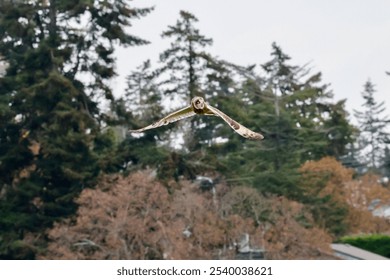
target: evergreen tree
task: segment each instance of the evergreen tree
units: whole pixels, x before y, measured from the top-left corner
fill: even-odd
[[[174,26],[168,26],[168,29],[162,33],[162,38],[171,38],[174,40],[169,48],[160,55],[160,61],[165,64],[160,71],[169,77],[163,82],[169,85],[167,93],[176,93],[180,99],[185,101],[186,105],[195,96],[204,96],[201,86],[202,80],[207,63],[208,56],[203,49],[212,44],[212,40],[201,35],[199,31],[194,25],[198,20],[193,14],[184,11],[180,11],[180,18]]]
[[[339,159],[343,156],[348,152],[348,147],[350,147],[352,143],[354,143],[358,133],[358,129],[349,122],[348,118],[349,114],[345,108],[345,104],[346,100],[342,100],[335,103],[328,104],[327,110],[328,116],[324,121],[323,125],[327,135],[327,144],[324,150],[325,155],[336,157],[334,158]]]
[[[152,69],[152,65],[148,59],[134,71],[127,76],[127,86],[125,96],[120,100],[123,104],[124,108],[123,112],[128,116],[124,123],[133,127],[143,127],[160,119],[162,114],[162,109],[161,100],[162,94],[156,80],[156,74]],[[162,145],[158,145],[157,140],[161,143],[165,141],[164,136],[160,131],[169,128],[165,127],[158,130],[149,130],[145,132],[141,142],[138,138],[128,138],[123,145],[123,149],[128,149],[128,158],[124,161],[134,163],[140,166],[154,166],[159,168],[161,162],[165,162],[168,152]]]
[[[233,75],[246,71],[239,67],[225,61],[217,59],[204,51],[204,47],[211,44],[212,40],[205,37],[193,26],[197,21],[196,17],[189,13],[181,11],[179,19],[175,26],[169,26],[167,31],[163,32],[163,37],[173,38],[175,40],[169,49],[161,54],[161,67],[154,71],[150,68],[133,72],[130,77],[126,103],[128,108],[139,108],[136,110],[142,117],[135,116],[130,122],[135,122],[135,128],[155,121],[148,112],[150,104],[157,103],[150,99],[148,94],[153,93],[154,98],[161,99],[161,92],[171,95],[172,99],[184,101],[180,107],[187,106],[191,96],[199,95],[205,97],[207,102],[219,108],[234,118],[240,110],[236,110],[240,103],[236,103],[236,91],[237,85]],[[216,168],[217,161],[214,153],[206,152],[207,148],[215,144],[222,139],[226,141],[232,134],[231,129],[218,118],[196,116],[192,119],[183,120],[172,125],[150,131],[144,133],[142,141],[153,138],[159,138],[159,143],[168,142],[168,147],[172,152],[172,147],[177,148],[177,143],[184,143],[181,147],[185,152],[173,151],[170,156],[172,161],[181,166],[176,174],[194,174],[208,168]],[[153,112],[156,112],[156,119],[172,111],[172,107],[159,113],[157,106],[153,105]],[[156,151],[149,148],[144,150],[155,151],[149,155],[144,154],[143,159],[151,158]],[[145,100],[140,107],[140,98]],[[170,131],[164,135],[164,129]],[[141,125],[137,119],[144,121]],[[200,159],[194,163],[193,158]],[[164,173],[171,173],[165,169]],[[153,84],[153,89],[148,88]]]
[[[364,100],[363,106],[365,109],[361,111],[355,110],[354,113],[359,125],[360,132],[361,132],[359,141],[361,142],[362,146],[367,147],[364,155],[369,166],[378,172],[378,168],[381,164],[381,159],[384,149],[385,144],[389,143],[390,135],[387,131],[387,127],[390,120],[388,117],[383,115],[383,114],[386,109],[383,101],[379,103],[375,100],[374,95],[376,91],[375,86],[369,79],[364,85],[364,89],[362,93],[362,96]]]
[[[162,37],[173,40],[170,47],[160,54],[160,60],[163,65],[159,71],[162,81],[161,83],[165,93],[182,106],[188,106],[191,99],[195,96],[200,96],[205,97],[202,85],[204,82],[207,63],[210,57],[203,49],[212,44],[212,40],[202,35],[195,25],[198,20],[193,14],[184,11],[180,11],[180,19],[172,26],[168,26],[167,30],[162,33]],[[175,134],[174,140],[183,137],[184,147],[191,151],[198,149],[200,141],[197,128],[202,121],[198,119],[191,119],[193,120],[183,121],[179,126],[182,130]]]
[[[35,252],[29,244],[22,243],[26,233],[41,231],[57,219],[75,213],[76,206],[73,200],[83,188],[93,185],[96,177],[104,167],[101,161],[106,159],[104,153],[111,144],[100,132],[100,125],[109,121],[108,116],[102,112],[99,103],[104,100],[113,101],[111,90],[107,85],[107,81],[115,75],[113,54],[115,43],[120,43],[126,46],[146,44],[146,41],[127,33],[125,29],[129,24],[130,20],[147,14],[151,9],[142,9],[130,8],[126,1],[79,1],[36,0],[32,1],[18,1],[17,6],[11,1],[0,1],[0,54],[8,65],[5,75],[0,78],[0,104],[1,110],[0,137],[0,210],[2,214],[0,218],[1,243],[0,248],[0,258],[32,258]]]
[[[161,118],[162,105],[160,105],[161,101],[161,93],[156,81],[156,76],[152,69],[150,60],[146,60],[141,66],[137,67],[137,70],[131,72],[127,77],[127,86],[123,100],[126,105],[126,111],[130,111],[135,118],[139,119],[138,122],[142,119],[142,124],[137,124],[140,126],[145,126]]]
[[[358,174],[362,174],[366,172],[367,170],[367,165],[362,158],[362,147],[359,147],[359,143],[355,142],[351,143],[350,143],[346,146],[345,153],[345,154],[339,158],[340,162],[345,166],[349,168],[353,168]]]
[[[174,26],[169,26],[167,30],[163,32],[162,37],[173,40],[170,47],[160,55],[160,61],[163,65],[158,71],[161,81],[160,85],[165,93],[182,106],[188,106],[191,99],[195,96],[201,96],[207,99],[206,101],[216,105],[218,98],[222,95],[228,96],[232,94],[232,88],[233,81],[230,75],[230,70],[226,63],[217,59],[210,54],[204,49],[212,44],[212,39],[208,38],[201,34],[195,25],[198,20],[193,14],[184,11],[180,11],[180,18]],[[182,138],[184,143],[183,148],[190,151],[198,151],[202,145],[213,143],[213,136],[215,132],[212,118],[206,118],[198,117],[187,121],[183,121],[176,125],[182,130],[175,134],[175,139]]]
[[[382,163],[383,161],[382,167],[381,165],[383,175],[389,178],[390,178],[390,149],[386,146],[384,150],[384,153],[382,157]]]
[[[321,85],[321,73],[310,75],[310,71],[305,66],[301,67],[289,64],[290,57],[277,45],[273,43],[270,61],[261,65],[265,73],[261,76],[249,74],[242,87],[242,99],[238,106],[245,107],[247,115],[243,122],[253,129],[265,132],[265,139],[260,143],[255,143],[248,141],[241,145],[234,145],[230,141],[225,145],[231,149],[226,159],[226,166],[236,177],[250,182],[257,187],[268,192],[273,192],[290,196],[300,195],[297,188],[299,175],[297,168],[308,159],[318,159],[329,154],[338,156],[343,154],[345,150],[345,145],[352,141],[351,135],[353,128],[348,122],[343,100],[335,104],[331,100],[332,94],[327,89],[327,85]]]
[[[275,136],[275,147],[279,147],[278,140],[290,138],[290,145],[294,142],[295,147],[294,152],[299,154],[299,163],[309,159],[318,159],[326,155],[333,155],[337,157],[341,156],[344,152],[346,145],[352,141],[352,134],[354,129],[349,123],[347,119],[347,114],[345,110],[345,101],[340,101],[334,104],[332,100],[333,95],[327,88],[327,84],[321,84],[321,73],[310,74],[310,70],[305,65],[301,67],[289,65],[287,61],[291,58],[282,52],[281,48],[273,44],[272,60],[262,65],[266,73],[266,87],[273,92],[273,97],[276,120],[280,117],[285,110],[294,125],[291,128],[292,135],[289,136],[285,135]]]

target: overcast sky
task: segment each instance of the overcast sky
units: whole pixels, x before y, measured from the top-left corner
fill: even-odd
[[[325,1],[305,0],[179,0],[135,0],[130,3],[135,7],[145,7],[154,6],[155,10],[147,16],[133,22],[132,33],[150,41],[151,45],[118,50],[118,69],[119,76],[115,81],[114,90],[117,95],[123,94],[125,86],[125,77],[146,59],[151,59],[152,63],[158,61],[158,55],[169,46],[169,39],[161,39],[161,33],[170,25],[174,25],[178,19],[180,10],[191,12],[199,19],[197,26],[202,34],[213,39],[213,46],[208,49],[210,53],[222,59],[241,65],[260,64],[270,60],[271,42],[276,42],[292,58],[291,64],[300,65],[310,62],[314,72],[322,71],[324,83],[329,83],[334,95],[334,100],[347,99],[347,108],[351,113],[353,109],[361,109],[363,85],[369,77],[376,86],[377,92],[375,97],[377,101],[385,101],[388,115],[390,115],[390,78],[384,71],[390,71],[390,0],[329,0]]]

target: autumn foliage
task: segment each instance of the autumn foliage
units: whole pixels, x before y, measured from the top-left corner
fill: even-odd
[[[300,170],[304,174],[303,187],[306,196],[321,198],[327,200],[326,205],[345,210],[344,216],[341,222],[345,229],[344,234],[375,233],[390,232],[390,225],[389,221],[383,218],[373,216],[369,208],[370,204],[376,199],[380,199],[380,203],[375,207],[378,207],[390,204],[390,190],[378,183],[379,177],[369,173],[360,178],[353,179],[354,171],[347,168],[333,158],[326,157],[318,161],[312,161],[305,163]],[[318,224],[326,225],[329,218],[324,211],[323,216],[319,215]]]
[[[47,250],[38,257],[44,259],[234,259],[239,251],[239,242],[244,234],[249,235],[249,247],[266,250],[266,258],[287,259],[329,258],[331,237],[324,230],[317,227],[307,228],[298,219],[302,217],[313,222],[311,217],[302,204],[278,197],[265,198],[253,188],[243,187],[234,187],[230,188],[223,184],[217,184],[215,191],[201,191],[197,184],[182,180],[169,188],[158,182],[150,171],[134,173],[127,177],[117,176],[107,176],[102,178],[96,189],[85,189],[77,200],[79,209],[76,217],[56,224],[48,233],[50,241]]]
[[[52,241],[49,246],[47,253],[41,258],[68,259],[188,259],[213,258],[214,248],[222,248],[226,245],[232,244],[239,236],[240,232],[237,227],[244,231],[247,226],[251,226],[251,222],[232,215],[220,220],[210,193],[205,194],[197,190],[187,182],[180,183],[181,189],[175,190],[173,195],[169,194],[166,187],[153,179],[151,173],[145,172],[139,172],[124,178],[118,176],[104,178],[95,190],[87,189],[83,191],[78,200],[80,206],[77,218],[73,221],[69,220],[55,225],[49,234]]]
[[[377,182],[377,178],[371,174],[355,180],[352,170],[345,168],[333,158],[325,158],[319,161],[308,162],[301,167],[301,178],[302,202],[294,201],[282,196],[269,195],[265,196],[252,187],[238,186],[229,186],[222,182],[210,190],[201,190],[199,183],[183,180],[161,183],[150,170],[135,172],[126,177],[121,175],[103,176],[96,188],[83,190],[76,202],[80,206],[76,216],[55,224],[48,232],[49,243],[46,251],[38,256],[42,259],[233,259],[238,257],[243,236],[249,236],[247,248],[264,251],[264,259],[334,259],[329,245],[339,237],[336,230],[343,228],[343,234],[372,233],[389,233],[390,225],[386,219],[373,216],[368,207],[371,201],[380,197],[381,205],[390,201],[390,192]]]

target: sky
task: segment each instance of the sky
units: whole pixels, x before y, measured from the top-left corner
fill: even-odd
[[[179,18],[180,9],[195,14],[199,21],[196,26],[202,35],[213,39],[213,45],[206,50],[221,59],[241,65],[261,64],[270,60],[271,44],[275,42],[291,57],[290,64],[301,66],[309,62],[313,74],[320,71],[323,75],[323,83],[329,84],[334,96],[334,100],[347,99],[347,110],[351,113],[353,109],[361,110],[363,101],[361,94],[365,82],[369,79],[376,85],[375,99],[379,102],[385,100],[386,112],[390,117],[390,76],[384,72],[390,71],[390,0],[330,0],[324,1],[312,0],[172,0],[134,0],[129,3],[137,8],[154,6],[154,11],[139,20],[134,20],[129,31],[151,42],[148,46],[121,48],[117,51],[117,71],[119,75],[114,81],[114,91],[116,95],[122,95],[126,86],[125,79],[127,75],[148,58],[155,64],[161,52],[169,47],[170,39],[161,39],[161,33],[170,25],[174,25]]]

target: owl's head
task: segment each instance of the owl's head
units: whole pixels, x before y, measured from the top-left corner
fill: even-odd
[[[203,98],[201,97],[194,97],[191,101],[191,106],[192,104],[193,108],[200,110],[203,110],[205,106],[205,102]]]

